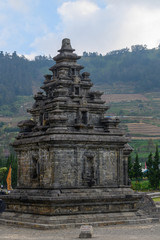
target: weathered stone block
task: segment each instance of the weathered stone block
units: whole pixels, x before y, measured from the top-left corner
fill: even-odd
[[[92,238],[93,234],[93,227],[90,225],[82,225],[80,229],[79,239],[80,238]]]

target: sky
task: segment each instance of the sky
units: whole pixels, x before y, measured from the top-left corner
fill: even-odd
[[[82,55],[84,51],[89,52],[96,52],[104,54],[113,50],[121,49],[127,47],[138,44],[146,44],[148,48],[156,48],[160,43],[160,0],[0,0],[0,51],[11,53],[15,51],[20,55],[24,55],[30,59],[38,55],[49,55],[54,56],[57,54],[57,50],[61,48],[61,42],[63,38],[70,38],[72,46],[76,51],[76,53]]]

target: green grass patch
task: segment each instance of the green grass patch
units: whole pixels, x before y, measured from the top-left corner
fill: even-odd
[[[138,180],[140,181],[133,180],[131,183],[131,188],[136,191],[147,191],[151,190],[150,185],[148,180]]]
[[[160,202],[160,197],[155,197],[157,198],[152,198],[152,200],[156,202]]]

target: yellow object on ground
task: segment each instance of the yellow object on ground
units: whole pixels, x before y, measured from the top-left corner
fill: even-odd
[[[10,165],[7,177],[6,182],[7,180],[7,189],[8,191],[12,190],[11,181],[11,172],[12,170],[11,165]]]

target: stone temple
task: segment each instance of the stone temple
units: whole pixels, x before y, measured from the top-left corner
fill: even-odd
[[[78,222],[99,221],[107,221],[117,214],[126,214],[136,215],[138,208],[138,203],[141,197],[130,189],[128,177],[128,157],[132,149],[128,144],[128,139],[119,128],[119,120],[104,116],[109,107],[101,100],[102,92],[91,90],[92,84],[88,72],[79,73],[84,68],[76,61],[81,58],[75,54],[69,39],[63,39],[61,48],[57,56],[54,57],[55,63],[50,69],[51,73],[46,75],[42,88],[44,92],[39,92],[34,96],[35,102],[32,108],[28,110],[32,116],[30,120],[21,121],[18,125],[21,130],[13,145],[18,157],[18,183],[17,187],[10,195],[2,197],[6,204],[6,211],[3,215],[11,221],[18,221],[25,222],[34,220],[36,224],[40,223],[54,225],[58,223],[62,224],[66,224]]]

